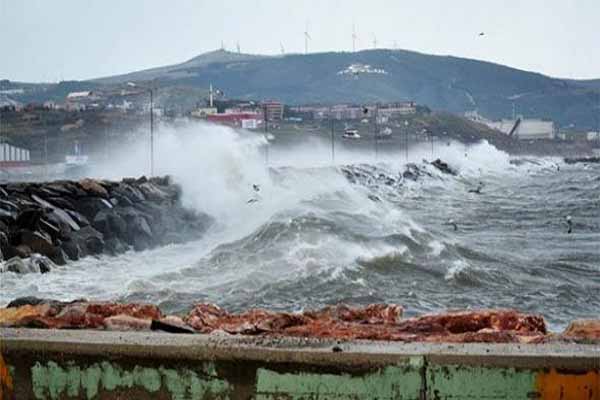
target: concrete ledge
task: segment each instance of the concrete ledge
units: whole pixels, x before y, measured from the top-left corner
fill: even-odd
[[[0,381],[2,377],[2,363],[9,374],[4,383],[4,396],[10,390],[16,399],[127,398],[157,398],[176,399],[209,398],[272,399],[279,398],[426,399],[547,398],[600,399],[600,345],[584,345],[559,343],[535,345],[495,344],[449,344],[366,342],[338,342],[289,338],[267,338],[207,335],[179,335],[156,333],[11,329],[0,329]]]

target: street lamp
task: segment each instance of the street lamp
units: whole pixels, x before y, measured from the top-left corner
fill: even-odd
[[[154,89],[150,87],[143,87],[136,84],[137,83],[129,82],[127,84],[128,86],[138,88],[149,93],[150,95],[150,177],[154,176],[154,132],[153,103]]]
[[[409,124],[408,120],[406,120],[404,121],[405,131],[405,136],[404,134],[405,140],[405,155],[406,163],[408,163],[408,128]]]
[[[269,161],[269,149],[268,128],[268,120],[267,109],[267,105],[265,102],[263,105],[263,112],[264,132],[264,136],[266,141],[265,150],[265,163],[268,167]]]
[[[335,119],[332,118],[331,121],[331,158],[332,164],[335,164],[335,139],[334,135],[335,127]]]

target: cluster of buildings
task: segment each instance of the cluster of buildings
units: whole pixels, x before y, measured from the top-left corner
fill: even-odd
[[[416,114],[416,102],[400,102],[370,105],[338,104],[327,106],[317,105],[295,106],[291,107],[284,113],[285,105],[278,101],[266,101],[258,103],[252,102],[234,102],[226,107],[221,107],[221,113],[213,104],[211,99],[206,107],[198,107],[190,113],[192,117],[205,119],[211,122],[249,129],[257,129],[264,125],[265,121],[271,124],[286,120],[296,122],[301,122],[307,120],[359,120],[376,117],[379,123],[386,123],[390,120],[400,119],[408,115]]]
[[[283,103],[276,101],[267,101],[259,103],[253,102],[232,102],[228,105],[225,104],[221,112],[215,107],[211,96],[209,103],[206,107],[199,107],[190,113],[192,117],[204,119],[210,122],[248,129],[258,129],[263,126],[265,122],[270,123],[277,123],[283,120],[284,107]]]
[[[48,109],[55,110],[78,111],[93,110],[120,110],[124,112],[132,111],[136,110],[141,111],[148,111],[147,100],[143,101],[136,99],[142,93],[138,90],[134,89],[122,89],[111,91],[78,91],[68,93],[63,102],[49,101],[44,102],[43,106]],[[154,113],[160,113],[161,109],[154,107]]]
[[[411,101],[406,102],[400,102],[370,105],[340,104],[329,106],[303,106],[291,107],[290,110],[293,114],[301,116],[305,119],[320,120],[327,120],[331,119],[340,120],[358,120],[374,116],[378,118],[380,123],[384,123],[391,119],[400,119],[408,115],[416,114],[416,103]]]

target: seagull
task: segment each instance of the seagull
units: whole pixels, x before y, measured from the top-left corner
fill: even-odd
[[[482,190],[484,185],[483,182],[479,182],[479,184],[477,188],[476,189],[472,189],[468,190],[468,194],[469,193],[481,194],[481,190]]]
[[[567,215],[565,218],[568,226],[568,230],[567,232],[568,234],[572,233],[572,220],[570,215]]]
[[[454,230],[455,231],[459,230],[458,229],[457,223],[452,219],[449,219],[447,223],[445,224],[448,225],[453,226]]]

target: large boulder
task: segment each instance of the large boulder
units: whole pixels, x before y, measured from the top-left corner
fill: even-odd
[[[0,265],[0,272],[11,272],[19,274],[34,273],[48,273],[53,267],[53,263],[48,258],[38,254],[34,254],[29,258],[14,257]]]
[[[28,207],[19,212],[15,222],[16,226],[22,229],[26,229],[33,230],[37,229],[39,219],[43,217],[45,213],[43,209],[39,208]]]
[[[113,237],[106,240],[104,248],[106,253],[113,256],[124,253],[128,250],[128,246],[126,245],[120,240],[117,238]]]
[[[61,243],[60,246],[68,258],[75,261],[78,260],[86,254],[81,248],[80,242],[79,244],[77,240],[69,239]]]
[[[571,322],[564,332],[562,333],[562,337],[566,339],[579,340],[593,340],[597,341],[600,340],[600,320],[576,320]]]
[[[105,198],[105,199],[109,197],[108,192],[101,184],[94,180],[86,178],[80,181],[79,182],[80,187],[84,190],[90,195]]]
[[[19,231],[19,243],[28,246],[33,252],[42,254],[47,255],[54,254],[55,248],[51,236],[44,232],[38,231],[32,231],[24,229],[24,230]]]
[[[445,162],[438,158],[430,164],[442,172],[446,174],[447,174],[455,176],[457,175],[457,172],[453,169]]]
[[[112,210],[103,210],[98,213],[94,218],[92,225],[96,229],[100,232],[106,237],[111,237],[113,236],[124,239],[127,237],[127,224],[122,217]]]
[[[75,241],[85,253],[85,255],[89,254],[93,255],[102,253],[104,249],[104,238],[103,234],[99,232],[91,226],[87,226],[77,231],[72,233],[71,239]]]
[[[110,202],[105,199],[97,197],[87,197],[79,199],[76,206],[78,212],[82,214],[91,221],[92,221],[99,212],[105,210],[114,208]]]

